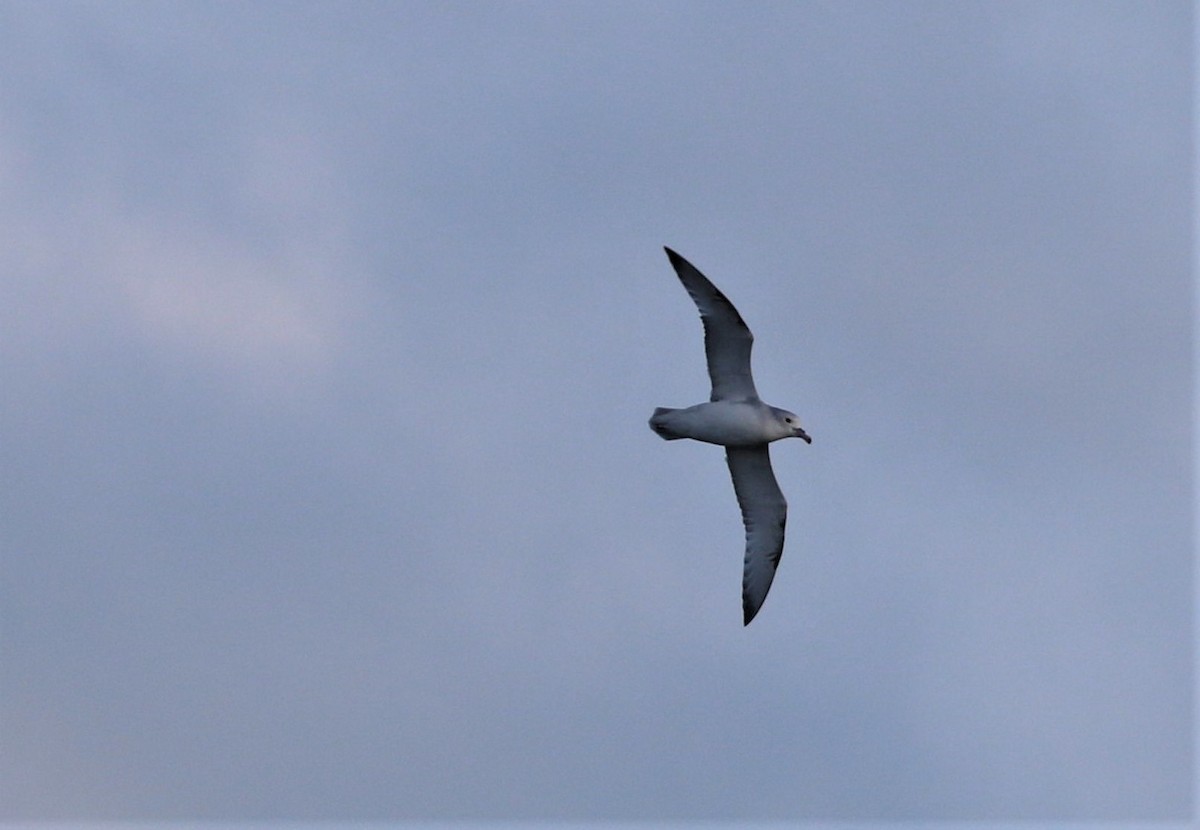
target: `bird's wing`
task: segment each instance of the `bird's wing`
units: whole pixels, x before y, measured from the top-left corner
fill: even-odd
[[[726,447],[726,457],[745,527],[746,541],[743,580],[743,600],[744,624],[748,625],[757,613],[765,599],[773,580],[783,550],[787,509],[787,504],[774,475],[767,444],[748,447]]]
[[[732,303],[698,270],[685,259],[669,248],[664,248],[681,282],[699,309],[705,331],[705,346],[708,370],[712,384],[711,401],[757,399],[757,394],[752,377],[750,359],[753,340],[752,333]]]

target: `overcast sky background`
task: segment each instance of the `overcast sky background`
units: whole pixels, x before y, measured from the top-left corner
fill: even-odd
[[[29,3],[0,5],[0,819],[986,819],[1187,819],[1192,807],[1192,10],[1188,2],[1070,3]],[[741,523],[720,449],[658,439],[645,425],[652,408],[707,399],[700,320],[661,251],[665,243],[689,258],[733,300],[756,334],[755,373],[765,400],[798,412],[815,442],[774,445],[775,470],[791,506],[787,547],[770,597],[750,627],[740,625]]]

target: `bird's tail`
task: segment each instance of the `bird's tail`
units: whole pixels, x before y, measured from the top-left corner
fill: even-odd
[[[679,410],[676,409],[663,407],[657,407],[649,420],[649,424],[652,430],[665,440],[676,440],[684,437],[673,429],[671,425],[672,415]]]

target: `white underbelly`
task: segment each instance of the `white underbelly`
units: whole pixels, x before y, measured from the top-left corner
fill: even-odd
[[[692,439],[725,446],[738,446],[755,445],[769,442],[779,437],[770,428],[771,422],[764,410],[764,405],[741,402],[716,401],[702,404],[677,411],[674,423],[681,434]]]

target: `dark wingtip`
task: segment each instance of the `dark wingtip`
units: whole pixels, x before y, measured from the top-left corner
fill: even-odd
[[[750,607],[744,603],[743,611],[744,609],[744,626],[748,626],[755,617],[759,609]]]
[[[672,264],[675,265],[682,262],[686,262],[683,257],[669,247],[664,246],[664,250]]]

